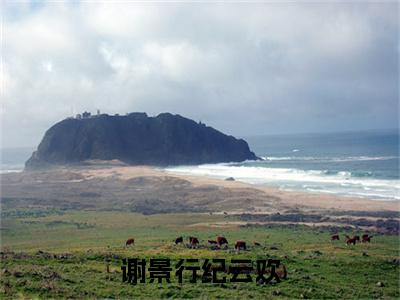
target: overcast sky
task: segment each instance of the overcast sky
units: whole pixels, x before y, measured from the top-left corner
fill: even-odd
[[[397,2],[373,3],[282,3],[173,3],[93,2],[49,2],[9,1],[3,2],[2,37],[2,90],[0,115],[2,122],[2,147],[33,146],[38,144],[47,128],[59,120],[84,110],[94,112],[98,109],[109,114],[144,111],[151,115],[166,112],[177,113],[212,126],[224,132],[238,136],[278,133],[334,131],[382,128],[394,128],[398,126],[398,102],[399,8]]]

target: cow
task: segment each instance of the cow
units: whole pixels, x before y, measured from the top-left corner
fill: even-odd
[[[339,235],[337,234],[331,236],[331,241],[338,240],[340,240]]]
[[[362,237],[362,242],[365,243],[366,242],[370,242],[372,237],[374,236],[369,236],[368,234],[364,234]]]
[[[255,247],[256,246],[260,247],[262,245],[258,242],[254,241],[253,243]]]
[[[131,238],[126,241],[126,246],[134,245],[134,238]]]
[[[356,243],[356,239],[357,241],[356,237],[350,238],[347,234],[346,237],[346,244],[348,245],[352,244],[355,245]]]
[[[228,245],[228,242],[226,238],[222,236],[218,236],[217,239],[217,243],[219,247],[222,247],[223,244]]]
[[[217,243],[217,241],[213,240],[208,240],[208,243],[212,245],[216,245]]]
[[[198,246],[199,242],[198,238],[196,237],[189,237],[189,240],[191,248],[196,248]]]
[[[356,241],[360,242],[360,236],[356,235],[353,237]]]
[[[236,241],[235,245],[235,249],[238,250],[246,250],[246,242],[241,240],[237,240],[239,241]]]
[[[175,240],[175,244],[177,245],[181,243],[183,243],[183,238],[181,235],[179,238],[178,236]]]

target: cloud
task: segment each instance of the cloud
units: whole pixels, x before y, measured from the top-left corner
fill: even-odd
[[[145,111],[152,114],[168,111],[202,121],[226,132],[240,136],[266,133],[347,130],[396,127],[398,123],[398,4],[394,2],[380,3],[190,3],[86,2],[25,2],[5,2],[3,17],[3,85],[1,110],[3,147],[37,144],[49,126],[73,113],[85,110],[118,113]]]

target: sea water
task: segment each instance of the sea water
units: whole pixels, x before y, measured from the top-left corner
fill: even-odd
[[[167,171],[193,175],[204,175],[217,178],[233,177],[237,180],[256,185],[274,186],[284,190],[314,192],[361,197],[379,200],[400,200],[399,153],[399,134],[397,130],[317,134],[275,135],[266,136],[244,137],[250,147],[262,160],[237,163],[231,163],[209,164],[193,166],[181,166],[165,168]],[[33,146],[23,148],[1,149],[0,173],[19,172],[23,170],[25,162],[34,150]]]
[[[0,173],[21,172],[24,168],[25,161],[27,161],[34,151],[34,147],[18,147],[14,148],[0,148]]]
[[[196,175],[204,175],[219,178],[233,177],[237,180],[252,184],[278,187],[283,190],[314,192],[357,197],[362,197],[379,200],[400,200],[399,155],[399,134],[397,130],[315,134],[277,135],[266,136],[244,137],[250,147],[262,160],[232,163],[209,164],[194,166],[167,167],[167,171]]]

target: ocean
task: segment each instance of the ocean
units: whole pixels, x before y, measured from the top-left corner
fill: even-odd
[[[30,157],[35,149],[34,147],[21,147],[17,148],[0,148],[0,173],[21,172],[24,168],[25,161]]]
[[[217,178],[233,177],[237,180],[252,184],[277,187],[283,190],[325,193],[356,197],[363,197],[378,200],[400,200],[399,151],[399,134],[395,129],[386,131],[380,131],[316,134],[276,135],[264,136],[244,137],[250,147],[262,160],[258,161],[247,161],[239,163],[231,163],[209,164],[193,166],[180,166],[166,168],[166,171],[192,175],[204,175]],[[1,149],[1,173],[18,172],[23,170],[24,164],[34,150],[33,147]]]
[[[279,135],[248,137],[243,138],[248,142],[250,147],[262,160],[237,163],[208,164],[196,166],[183,166],[167,168],[167,171],[194,175],[204,175],[219,178],[233,177],[237,180],[251,184],[278,187],[283,190],[312,192],[334,194],[345,196],[368,198],[378,200],[400,200],[399,153],[399,134],[397,130],[314,134]]]

